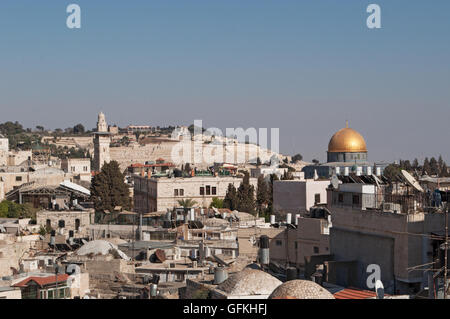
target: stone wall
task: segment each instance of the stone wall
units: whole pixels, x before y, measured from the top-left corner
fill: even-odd
[[[194,163],[198,166],[203,166],[212,165],[216,162],[220,163],[225,162],[241,164],[249,161],[254,160],[259,156],[263,162],[269,160],[275,153],[262,149],[258,146],[253,144],[231,144],[227,145],[203,144],[194,147],[194,141],[175,141],[165,140],[146,144],[145,146],[137,145],[126,147],[114,147],[110,148],[110,157],[119,163],[122,171],[132,164],[139,163],[143,163],[147,161],[155,161],[159,158],[162,158],[169,162],[173,162],[181,165],[181,162],[188,163]],[[173,158],[172,153],[177,157]],[[179,156],[182,161],[178,161]]]
[[[63,234],[67,236],[70,230],[74,231],[76,237],[82,237],[90,235],[88,229],[91,223],[91,219],[94,212],[92,211],[48,211],[44,210],[44,211],[37,212],[36,216],[37,220],[37,224],[46,228],[47,220],[50,220],[51,228],[55,230],[61,230]],[[66,226],[62,229],[59,228],[59,221],[64,220]],[[76,222],[78,219],[80,223],[78,231],[76,231]]]

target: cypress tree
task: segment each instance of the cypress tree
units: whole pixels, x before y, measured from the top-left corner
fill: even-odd
[[[232,211],[237,209],[238,208],[237,198],[237,193],[236,189],[233,184],[230,183],[228,186],[227,192],[225,198],[224,197],[223,207],[232,210]]]
[[[256,200],[259,212],[261,213],[263,209],[263,207],[267,205],[270,199],[269,188],[265,179],[263,175],[258,176],[257,193]]]
[[[253,185],[250,185],[249,178],[249,173],[247,172],[246,171],[244,176],[243,181],[240,185],[237,192],[238,208],[239,211],[246,212],[252,214],[256,213],[255,212],[255,201],[254,196],[255,190]]]
[[[124,181],[125,176],[120,172],[119,164],[115,161],[104,164],[100,173],[94,176],[91,186],[91,199],[94,203],[95,211],[102,211],[106,210],[113,211],[115,206],[122,206],[122,208],[128,210],[132,208],[130,195],[128,186]]]

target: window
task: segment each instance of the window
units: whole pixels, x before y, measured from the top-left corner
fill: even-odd
[[[180,196],[184,196],[184,189],[179,189],[179,194]]]
[[[276,246],[282,246],[282,241],[280,240],[276,240]]]
[[[65,221],[63,220],[59,220],[58,223],[58,227],[60,228],[64,228],[65,226]]]
[[[295,249],[298,249],[298,242],[296,241],[295,243],[294,241],[294,245]]]
[[[88,171],[88,167],[86,166],[84,166],[83,169],[86,173]]]
[[[75,230],[78,231],[80,227],[80,219],[76,219],[75,222]]]
[[[17,182],[22,181],[22,176],[16,176],[16,181],[19,181]]]
[[[200,195],[204,195],[205,193],[205,188],[204,187],[200,187]]]
[[[217,191],[216,187],[212,187],[212,195],[216,195],[217,193]]]
[[[344,197],[342,193],[339,193],[338,196],[338,202],[343,203],[344,199],[343,197]]]
[[[211,195],[211,187],[210,186],[206,186],[206,195]]]
[[[354,205],[358,205],[360,202],[360,200],[359,195],[353,195],[353,203]]]
[[[178,189],[174,189],[174,196],[178,196]]]
[[[58,292],[59,292],[58,297],[58,298],[63,299],[64,299],[65,295],[65,288],[60,288]]]
[[[313,248],[314,253],[317,254],[319,253],[319,247],[315,246]]]
[[[73,172],[75,172],[75,167],[73,165],[71,168],[72,173]]]
[[[320,202],[320,194],[315,194],[315,204],[319,204]]]

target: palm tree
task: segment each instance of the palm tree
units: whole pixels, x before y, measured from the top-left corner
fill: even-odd
[[[183,200],[178,200],[178,204],[183,207],[186,208],[190,208],[197,204],[198,203],[194,200],[190,199],[181,199]]]

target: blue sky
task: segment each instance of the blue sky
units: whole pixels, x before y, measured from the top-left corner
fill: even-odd
[[[1,121],[17,120],[27,127],[67,128],[80,122],[89,128],[94,127],[97,113],[102,109],[111,125],[146,124],[151,125],[190,124],[196,119],[202,119],[206,127],[280,127],[281,151],[288,154],[301,153],[308,161],[314,158],[325,160],[329,138],[349,120],[350,126],[362,133],[368,145],[370,159],[376,161],[442,155],[450,163],[449,136],[450,102],[450,2],[445,0],[425,1],[360,1],[316,0],[312,1],[264,0],[115,1],[85,0],[61,1],[1,0],[0,5],[0,95]],[[66,6],[76,2],[82,9],[82,29],[72,31],[66,27]],[[366,27],[366,8],[371,2],[381,5],[382,29],[371,30]]]

